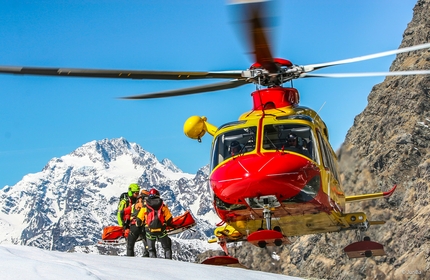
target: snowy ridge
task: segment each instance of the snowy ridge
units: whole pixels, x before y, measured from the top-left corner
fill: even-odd
[[[0,258],[3,260],[0,263],[0,269],[2,272],[2,279],[21,279],[25,278],[36,279],[78,279],[82,280],[89,279],[122,279],[126,276],[127,279],[174,279],[178,280],[201,279],[209,280],[214,279],[241,279],[254,280],[297,279],[301,278],[231,267],[212,266],[174,261],[162,259],[136,258],[132,261],[128,258],[113,256],[103,256],[88,254],[57,252],[50,252],[31,247],[10,245],[0,245]]]
[[[0,243],[28,245],[46,249],[64,251],[69,250],[76,246],[84,246],[87,250],[99,240],[104,226],[116,224],[116,211],[119,195],[127,190],[129,183],[136,182],[146,189],[156,187],[175,217],[189,208],[199,223],[194,231],[187,231],[175,236],[175,244],[179,247],[182,239],[198,239],[202,241],[212,234],[213,226],[218,220],[212,208],[208,182],[208,167],[201,168],[196,174],[184,173],[166,158],[160,162],[154,155],[146,151],[136,143],[130,143],[124,138],[93,141],[85,144],[69,154],[49,161],[41,172],[27,175],[17,184],[0,190]],[[204,250],[204,246],[198,246],[197,251]]]

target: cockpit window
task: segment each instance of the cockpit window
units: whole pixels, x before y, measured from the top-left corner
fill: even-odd
[[[307,125],[293,124],[272,124],[266,125],[264,127],[263,149],[268,150],[280,150],[296,152],[314,160],[316,160],[316,154],[315,143],[311,128]]]
[[[256,137],[256,132],[257,128],[254,126],[250,127],[232,130],[219,135],[217,137],[214,142],[212,158],[211,163],[211,170],[215,167],[220,163],[228,158],[249,152],[253,151],[255,149]]]

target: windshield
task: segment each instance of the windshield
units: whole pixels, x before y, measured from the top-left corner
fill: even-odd
[[[254,126],[229,131],[222,134],[218,135],[214,142],[213,147],[213,151],[211,163],[211,170],[215,167],[220,163],[225,160],[231,157],[253,151],[255,149],[256,135],[256,129],[258,129]]]
[[[296,152],[301,154],[316,161],[316,156],[315,154],[316,150],[314,147],[315,143],[311,128],[307,125],[293,124],[271,124],[269,125],[265,125],[264,128],[263,149],[268,150],[280,150]]]

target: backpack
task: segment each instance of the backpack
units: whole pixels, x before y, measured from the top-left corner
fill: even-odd
[[[118,206],[119,208],[119,205],[122,200],[126,200],[127,202],[126,201],[126,206],[124,207],[128,207],[130,202],[130,200],[128,196],[128,192],[125,192],[121,194],[119,198]]]
[[[122,200],[126,200],[126,203],[124,209],[123,208],[121,217],[123,221],[123,222],[128,223],[130,219],[131,211],[130,199],[128,195],[128,192],[125,192],[121,194],[119,199],[118,206],[117,208],[119,209],[120,204]]]
[[[162,209],[164,205],[164,203],[158,208],[160,209],[156,210],[149,205],[146,205],[147,209],[146,217],[145,218],[147,227],[151,233],[162,233],[162,232],[165,228],[165,218]]]

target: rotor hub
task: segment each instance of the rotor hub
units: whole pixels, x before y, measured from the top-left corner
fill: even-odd
[[[276,66],[277,70],[276,72],[271,72],[265,68],[258,62],[252,64],[250,68],[242,72],[242,77],[248,79],[246,80],[260,86],[269,87],[279,86],[286,82],[299,77],[304,71],[303,67],[292,64],[289,60],[278,58],[274,58],[273,60]]]

